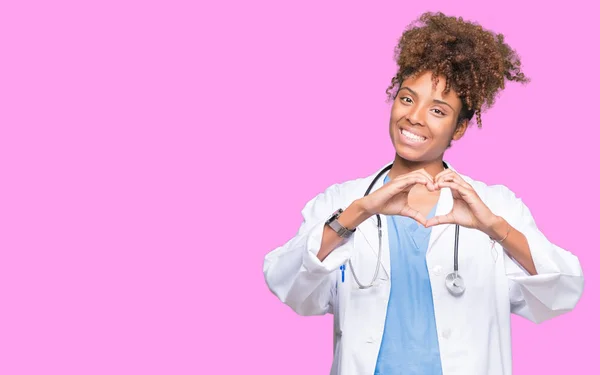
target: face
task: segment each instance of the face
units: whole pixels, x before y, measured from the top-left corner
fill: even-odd
[[[406,79],[401,85],[392,107],[390,119],[390,135],[397,154],[404,159],[414,162],[433,162],[441,159],[451,140],[459,140],[465,132],[467,123],[463,121],[457,127],[457,121],[461,108],[461,100],[453,89],[446,94],[442,94],[446,83],[445,77],[439,77],[439,81],[434,91],[432,84],[432,72],[425,72],[420,75]]]

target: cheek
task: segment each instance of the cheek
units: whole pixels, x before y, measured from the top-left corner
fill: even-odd
[[[437,139],[438,142],[445,143],[448,141],[450,141],[454,134],[454,126],[452,122],[450,122],[444,121],[444,122],[435,127],[435,132],[434,134]]]
[[[405,106],[397,101],[395,101],[391,109],[391,117],[397,120],[404,116],[407,110],[406,106]]]

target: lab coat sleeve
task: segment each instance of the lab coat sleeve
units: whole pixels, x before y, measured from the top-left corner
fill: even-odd
[[[353,246],[354,239],[353,235],[330,253],[322,262],[317,258],[317,254],[320,249],[325,222],[336,209],[345,207],[339,205],[339,184],[331,186],[306,204],[302,211],[303,220],[296,235],[284,244],[268,253],[264,258],[263,271],[266,283],[271,291],[284,303],[289,306],[297,313],[301,315],[322,315],[332,311],[332,302],[335,294],[336,272],[341,272],[339,268],[349,259]]]
[[[504,251],[506,276],[508,277],[511,312],[537,323],[547,320],[572,310],[580,299],[583,291],[584,282],[582,269],[578,258],[573,254],[550,242],[538,228],[528,207],[508,189],[504,187],[503,198],[503,206],[507,210],[503,216],[509,223],[526,237],[538,275],[531,275]]]

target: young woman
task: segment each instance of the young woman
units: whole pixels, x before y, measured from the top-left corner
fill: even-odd
[[[504,185],[489,186],[460,173],[444,161],[444,151],[464,135],[473,116],[481,127],[481,111],[492,104],[506,81],[526,82],[517,54],[497,35],[474,24],[438,13],[426,13],[403,33],[396,50],[398,70],[387,92],[393,100],[388,131],[395,151],[394,161],[370,176],[333,185],[307,203],[302,213],[304,220],[296,236],[265,256],[264,273],[267,286],[279,299],[301,315],[334,314],[334,361],[331,374],[414,374],[511,375],[510,313],[515,313],[535,322],[540,322],[572,310],[580,298],[583,288],[582,270],[576,256],[552,243],[539,231],[527,206]]]

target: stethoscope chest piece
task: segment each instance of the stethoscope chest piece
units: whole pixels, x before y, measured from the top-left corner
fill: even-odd
[[[458,297],[462,295],[465,291],[465,284],[461,276],[456,272],[452,272],[447,275],[445,282],[447,288],[451,295]]]

